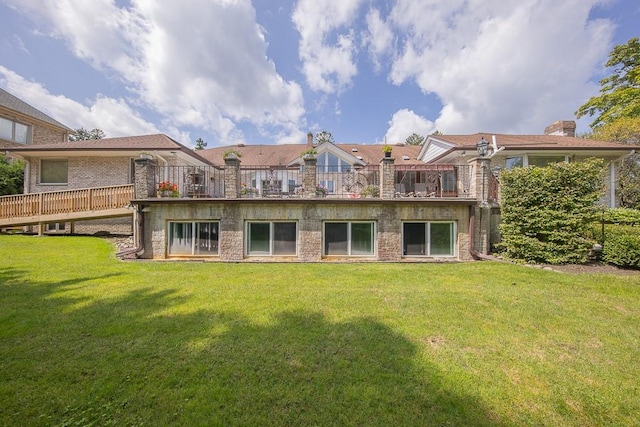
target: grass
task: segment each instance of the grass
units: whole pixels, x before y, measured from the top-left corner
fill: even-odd
[[[111,244],[99,238],[2,236],[0,243],[0,425],[291,425],[422,426],[461,425],[500,426],[523,425],[583,426],[640,425],[639,355],[640,341],[640,280],[638,276],[570,275],[499,263],[433,264],[237,264],[146,262],[131,263],[116,261]]]

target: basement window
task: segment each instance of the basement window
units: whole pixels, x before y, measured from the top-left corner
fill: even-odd
[[[325,222],[324,227],[324,256],[370,256],[374,255],[375,226],[373,222]]]
[[[403,225],[403,256],[417,256],[446,257],[455,255],[455,239],[456,228],[454,222],[405,222]]]
[[[247,225],[247,234],[246,251],[248,256],[295,256],[297,253],[297,222],[249,222]]]
[[[219,222],[190,222],[169,222],[168,251],[168,255],[189,256],[213,256],[218,255],[219,245]]]

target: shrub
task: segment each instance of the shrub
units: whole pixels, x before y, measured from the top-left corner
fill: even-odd
[[[596,203],[601,195],[603,188],[602,184],[603,160],[589,159],[578,163],[555,163],[543,168],[536,167],[520,168],[503,171],[500,176],[502,188],[502,221],[501,225],[502,241],[498,247],[503,250],[504,257],[520,261],[547,263],[553,264],[586,262],[594,241],[586,237],[586,232],[599,212]]]
[[[607,225],[605,231],[605,241],[603,246],[602,259],[607,263],[623,267],[640,268],[640,228],[631,226]]]

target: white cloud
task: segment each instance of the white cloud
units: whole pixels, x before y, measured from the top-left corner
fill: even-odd
[[[423,117],[418,115],[411,110],[403,109],[396,112],[389,123],[389,128],[385,136],[385,140],[390,144],[400,143],[405,141],[407,137],[414,133],[422,136],[426,136],[432,134],[436,130],[433,122]]]
[[[391,50],[394,37],[394,35],[391,29],[381,18],[379,10],[374,8],[369,11],[366,16],[367,28],[364,39],[365,45],[367,45],[375,70],[379,71],[381,67],[380,61],[382,56],[386,54]]]
[[[295,26],[300,34],[299,55],[303,65],[303,72],[309,85],[312,90],[330,93],[338,93],[350,86],[352,80],[357,73],[357,68],[355,62],[355,55],[357,51],[354,31],[348,27],[356,17],[359,7],[363,0],[299,0],[293,12],[292,19]],[[332,44],[327,43],[330,36],[336,38],[336,42]]]
[[[14,72],[0,65],[0,85],[13,94],[19,94],[19,98],[62,123],[73,129],[83,127],[88,129],[99,128],[106,132],[107,137],[161,133],[153,124],[146,121],[122,99],[116,99],[105,97],[100,95],[87,106],[60,95],[51,94],[41,84],[26,80]]]
[[[242,135],[235,125],[240,122],[249,122],[260,128],[275,128],[287,134],[296,134],[304,112],[302,91],[297,83],[284,81],[267,55],[264,34],[257,24],[255,11],[249,0],[186,0],[179,2],[160,2],[153,0],[136,0],[128,7],[119,8],[113,0],[45,0],[10,0],[16,9],[24,10],[50,27],[52,35],[66,41],[74,53],[97,68],[115,72],[140,99],[143,104],[161,114],[174,126],[193,126],[216,133],[222,142],[236,142]]]
[[[436,94],[444,105],[436,122],[437,128],[446,133],[463,133],[480,131],[521,132],[534,128],[540,131],[554,120],[572,118],[574,112],[595,90],[589,79],[609,51],[613,28],[608,21],[589,21],[589,12],[600,0],[529,0],[518,2],[505,2],[501,0],[453,0],[435,5],[411,0],[398,0],[384,23],[399,36],[400,50],[389,54],[393,62],[390,68],[390,78],[395,85],[414,80],[424,93]]]

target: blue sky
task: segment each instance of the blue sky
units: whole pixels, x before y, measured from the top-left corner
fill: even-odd
[[[242,142],[250,144],[303,143],[307,132],[330,131],[337,142],[353,143],[400,142],[412,133],[429,134],[436,130],[449,134],[492,133],[540,134],[553,120],[573,120],[575,110],[599,90],[598,80],[608,73],[603,66],[612,47],[639,36],[640,3],[633,0],[211,0],[0,0],[0,86],[70,127],[101,128],[110,136],[164,133],[191,147],[201,137],[212,147]],[[589,118],[578,121],[578,132],[588,130]]]

